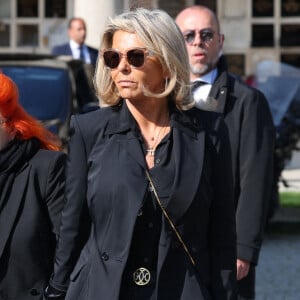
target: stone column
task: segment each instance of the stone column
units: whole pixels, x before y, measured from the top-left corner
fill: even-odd
[[[78,17],[82,17],[86,22],[87,28],[87,36],[86,43],[98,49],[100,44],[100,40],[103,29],[109,16],[112,16],[118,13],[122,12],[123,6],[123,0],[116,0],[112,1],[104,0],[74,0],[74,16]]]

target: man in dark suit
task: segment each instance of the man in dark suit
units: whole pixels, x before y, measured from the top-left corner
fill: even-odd
[[[60,45],[55,46],[52,50],[52,54],[57,55],[67,55],[71,56],[76,59],[81,59],[86,63],[95,66],[97,60],[98,54],[98,50],[89,46],[85,45],[86,33],[86,26],[85,21],[81,18],[75,17],[69,20],[68,27],[68,35],[70,39],[68,43]]]
[[[272,119],[268,105],[264,95],[257,90],[250,88],[235,76],[228,73],[222,53],[224,35],[220,33],[220,26],[216,16],[209,8],[202,6],[192,6],[180,12],[176,20],[184,36],[189,56],[191,70],[190,75],[192,83],[193,95],[196,105],[200,109],[214,112],[212,119],[210,126],[215,126],[216,118],[223,118],[228,129],[231,155],[235,196],[237,233],[237,274],[239,299],[255,299],[255,265],[257,264],[263,237],[272,186],[274,129]]]
[[[98,50],[89,46],[85,45],[86,33],[86,26],[85,21],[81,18],[75,17],[70,19],[68,25],[68,34],[70,39],[68,43],[60,45],[53,47],[52,52],[53,55],[62,55],[71,56],[75,59],[81,59],[85,64],[78,64],[78,66],[74,68],[75,72],[76,90],[78,100],[80,104],[79,108],[79,112],[85,112],[99,108],[98,107],[98,100],[95,95],[92,82],[93,78],[98,55]]]

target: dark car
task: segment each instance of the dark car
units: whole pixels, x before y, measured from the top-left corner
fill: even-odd
[[[68,59],[64,59],[50,55],[25,54],[0,54],[0,71],[13,79],[18,86],[20,95],[20,102],[27,112],[41,121],[53,132],[59,135],[64,144],[68,139],[69,121],[72,114],[84,113],[98,108],[98,100],[95,95],[91,82],[90,70],[80,60]]]

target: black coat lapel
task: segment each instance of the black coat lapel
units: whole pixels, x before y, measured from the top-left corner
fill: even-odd
[[[199,187],[200,179],[202,171],[205,145],[205,136],[204,129],[201,118],[201,111],[194,109],[183,113],[176,110],[171,116],[171,122],[173,138],[173,148],[175,164],[175,171],[173,183],[169,199],[165,203],[165,207],[168,213],[174,222],[184,214],[193,200],[196,192]],[[160,195],[160,191],[158,190],[158,195]]]
[[[139,165],[145,169],[145,159],[140,144],[136,135],[135,130],[137,126],[133,117],[129,111],[127,106],[124,100],[119,106],[115,108],[115,111],[112,116],[108,123],[108,125],[105,131],[105,134],[122,134],[124,139],[128,138],[127,139],[127,145],[125,142],[124,146],[127,147],[128,155],[132,157]]]
[[[205,136],[204,131],[197,132],[194,137],[185,134],[181,131],[175,128],[174,129],[173,135],[174,141],[174,151],[176,167],[176,171],[171,195],[166,208],[171,218],[175,221],[185,213],[193,200],[199,186],[203,165],[205,142]]]
[[[216,100],[217,106],[215,112],[220,113],[224,113],[226,102],[226,101],[228,90],[226,82],[226,78],[225,78],[224,74],[221,74],[216,80],[214,84],[212,86],[211,90],[209,94],[209,97]]]
[[[179,123],[173,130],[173,138],[174,142],[173,147],[175,158],[176,170],[171,194],[166,206],[166,211],[175,224],[179,218],[183,216],[191,204],[199,187],[203,166],[205,147],[205,133],[203,129],[200,125],[193,129],[190,128],[194,122],[190,122],[188,126]],[[160,238],[160,246],[158,262],[158,273],[160,273],[161,268],[166,256],[173,235],[167,233],[170,229],[167,219],[163,218],[163,233]],[[196,110],[196,116],[198,125],[201,118],[200,111]]]
[[[144,155],[139,142],[137,138],[133,133],[132,131],[127,133],[128,142],[127,144],[127,148],[129,156],[133,159],[144,169],[146,169],[146,164]]]

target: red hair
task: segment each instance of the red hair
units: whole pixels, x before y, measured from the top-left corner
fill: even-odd
[[[19,94],[18,89],[15,83],[8,77],[1,73],[0,74],[0,112],[4,118],[8,120],[5,124],[8,128],[16,132],[16,137],[21,140],[27,140],[33,138],[37,138],[41,144],[41,148],[45,149],[54,150],[61,150],[61,143],[58,137],[45,128],[38,120],[28,114],[20,104],[18,98],[19,100]]]

